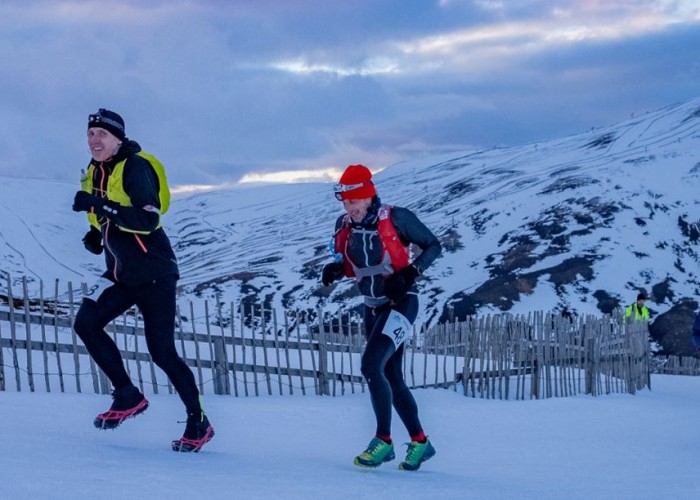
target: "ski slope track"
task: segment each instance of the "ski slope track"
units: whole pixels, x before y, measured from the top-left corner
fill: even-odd
[[[422,292],[420,321],[435,323],[453,312],[457,317],[495,312],[525,313],[534,310],[566,310],[578,314],[597,314],[630,304],[641,289],[649,295],[648,305],[655,320],[675,312],[681,315],[666,327],[683,330],[691,319],[699,293],[698,270],[700,163],[700,98],[584,133],[540,143],[420,159],[391,166],[375,176],[378,192],[385,202],[411,208],[441,238],[445,252],[418,282]],[[318,283],[322,266],[330,260],[328,244],[336,217],[342,212],[329,184],[300,184],[240,187],[175,197],[164,224],[179,258],[181,299],[210,298],[226,303],[257,300],[278,308],[341,311],[355,310],[362,301],[350,279],[325,289]],[[103,266],[102,258],[83,250],[81,239],[88,227],[83,215],[69,209],[77,184],[5,177],[0,184],[0,251],[3,272],[30,278],[33,294],[38,290],[38,280],[92,281]],[[348,163],[362,162],[362,158],[348,158]]]

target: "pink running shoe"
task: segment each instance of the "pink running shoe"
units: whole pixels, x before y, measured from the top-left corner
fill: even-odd
[[[215,432],[203,410],[199,415],[195,414],[188,415],[185,432],[181,438],[172,442],[172,450],[178,452],[199,452],[204,445],[212,439]]]
[[[113,391],[113,402],[109,410],[100,414],[95,418],[94,423],[95,427],[99,429],[116,429],[125,419],[133,417],[145,411],[149,407],[149,402],[144,396],[134,385]]]

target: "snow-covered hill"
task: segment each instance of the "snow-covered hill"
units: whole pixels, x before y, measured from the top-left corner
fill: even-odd
[[[648,305],[655,316],[680,310],[684,323],[697,305],[693,300],[700,292],[698,277],[698,192],[700,188],[700,98],[582,134],[518,147],[489,149],[397,164],[376,175],[377,189],[384,202],[410,207],[433,229],[446,247],[443,255],[421,280],[423,321],[438,321],[452,312],[458,316],[485,312],[563,309],[580,314],[606,312],[632,302],[640,289],[649,295]],[[164,222],[180,261],[182,294],[231,301],[255,297],[277,307],[312,309],[322,303],[326,309],[351,309],[360,303],[350,280],[325,290],[319,283],[320,269],[329,259],[328,244],[335,218],[342,211],[328,184],[299,184],[235,188],[176,197]],[[34,279],[88,281],[101,270],[102,260],[84,251],[80,240],[87,227],[83,217],[70,211],[75,184],[3,177],[0,187],[0,268],[17,277],[24,273]],[[348,158],[348,163],[362,162],[362,158]]]

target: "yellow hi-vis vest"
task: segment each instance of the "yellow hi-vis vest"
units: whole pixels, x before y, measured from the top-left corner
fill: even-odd
[[[625,312],[625,316],[627,319],[631,318],[634,312],[634,321],[645,320],[649,321],[649,312],[647,307],[643,305],[640,309],[636,302],[626,308]]]
[[[117,163],[114,167],[109,177],[107,185],[106,196],[108,200],[118,203],[123,206],[132,206],[131,200],[123,188],[123,172],[126,159]],[[141,151],[135,154],[140,156],[146,160],[156,172],[159,184],[160,217],[169,210],[170,202],[170,192],[168,186],[164,167],[160,161],[153,155]],[[91,194],[93,189],[93,176],[95,167],[91,162],[86,173],[81,180],[81,189]],[[93,226],[100,229],[97,215],[93,213],[87,213],[88,221]],[[138,231],[118,226],[123,231],[142,234],[148,234],[148,231]],[[161,227],[160,219],[157,228]]]

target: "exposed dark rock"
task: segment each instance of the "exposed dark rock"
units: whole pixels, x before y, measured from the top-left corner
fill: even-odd
[[[583,202],[584,207],[591,212],[599,215],[602,219],[602,226],[607,226],[614,221],[615,215],[621,211],[621,209],[628,208],[623,203],[607,202],[602,201],[599,197],[593,197]],[[601,227],[601,224],[596,224],[595,227]]]
[[[477,191],[479,187],[477,184],[464,181],[460,181],[449,184],[444,188],[449,198],[461,196]]]
[[[303,279],[307,279],[319,281],[321,274],[323,265],[331,262],[330,256],[323,255],[323,256],[315,258],[311,260],[304,262],[300,273]]]
[[[695,109],[695,111],[685,118],[681,123],[684,123],[693,119],[698,118],[700,117],[700,107],[699,107]]]
[[[692,356],[694,352],[691,340],[690,334],[693,322],[698,305],[696,300],[688,298],[682,298],[666,312],[658,315],[649,326],[650,336],[662,346],[662,351],[658,354],[667,355]]]
[[[556,221],[549,221],[540,223],[530,224],[530,226],[538,235],[542,239],[552,239],[556,235],[558,235],[566,231],[567,228],[562,224]]]
[[[600,136],[585,145],[589,149],[597,148],[598,149],[602,149],[614,142],[616,138],[614,133],[608,133]]]
[[[560,193],[564,191],[578,189],[585,186],[593,184],[597,184],[601,181],[583,176],[573,176],[562,178],[550,184],[537,194],[542,195],[556,193]]]
[[[591,256],[583,256],[567,259],[559,265],[543,270],[537,273],[531,273],[534,275],[550,274],[549,280],[554,283],[557,288],[567,284],[571,284],[579,282],[578,275],[585,281],[592,279],[594,275],[593,266],[596,258]]]
[[[592,295],[597,301],[597,307],[602,313],[606,314],[610,314],[616,309],[620,307],[620,302],[619,298],[611,295],[605,290],[596,290]]]
[[[468,222],[475,233],[479,235],[484,235],[486,231],[486,224],[498,214],[498,212],[490,212],[486,209],[483,209],[469,217]],[[504,235],[505,238],[508,235]]]
[[[305,287],[303,285],[299,284],[282,294],[282,303],[283,307],[290,310],[295,298],[294,294]]]
[[[502,276],[518,269],[527,269],[537,262],[537,258],[530,253],[537,248],[538,244],[530,239],[526,234],[515,238],[515,244],[501,256],[500,263],[494,266],[489,270],[492,277]]]
[[[589,256],[567,259],[557,266],[530,273],[517,274],[513,272],[505,272],[486,281],[469,294],[459,293],[454,295],[449,302],[452,308],[450,312],[445,307],[438,321],[446,321],[453,313],[455,318],[460,319],[476,314],[479,308],[485,306],[492,306],[504,311],[510,310],[515,302],[519,300],[521,294],[530,294],[534,292],[539,277],[549,275],[549,280],[558,289],[565,285],[572,284],[580,285],[580,282],[592,279],[593,275],[593,264],[596,258]]]
[[[453,253],[463,248],[463,246],[460,240],[460,235],[455,229],[449,229],[440,239],[444,252]]]
[[[274,255],[272,256],[267,257],[257,260],[251,261],[249,262],[249,266],[258,266],[266,264],[269,264],[283,260],[282,259],[282,257],[278,255]]]
[[[590,225],[594,223],[594,220],[592,216],[588,213],[577,213],[573,214],[574,219],[578,224],[585,225]]]
[[[314,256],[328,256],[329,254],[329,248],[328,244],[323,244],[325,245],[317,245],[313,247],[314,249]]]
[[[478,308],[488,305],[493,306],[503,311],[508,311],[519,298],[521,293],[532,293],[536,284],[532,277],[524,276],[516,276],[513,272],[489,280],[481,285],[472,294],[456,294],[451,301],[454,317],[461,320],[477,313]],[[439,321],[446,321],[452,313],[445,307]]]
[[[697,242],[700,237],[700,231],[698,227],[697,223],[688,223],[684,217],[678,216],[678,225],[683,235],[684,236],[694,243]]]
[[[248,282],[253,279],[262,276],[270,276],[270,274],[253,272],[239,272],[216,277],[206,281],[201,282],[194,286],[193,291],[198,298],[205,291],[211,288],[236,280],[242,282],[241,289],[242,293],[249,287]]]
[[[649,155],[651,156],[645,156],[632,159],[624,160],[623,163],[637,165],[655,160],[657,158],[653,155]]]
[[[554,177],[558,177],[566,173],[568,173],[576,171],[580,169],[582,167],[576,166],[568,166],[553,171],[551,174]]]
[[[665,280],[652,286],[652,291],[650,297],[655,303],[662,303],[668,300],[672,303],[674,299],[675,295],[670,284],[678,281],[670,277]]]

